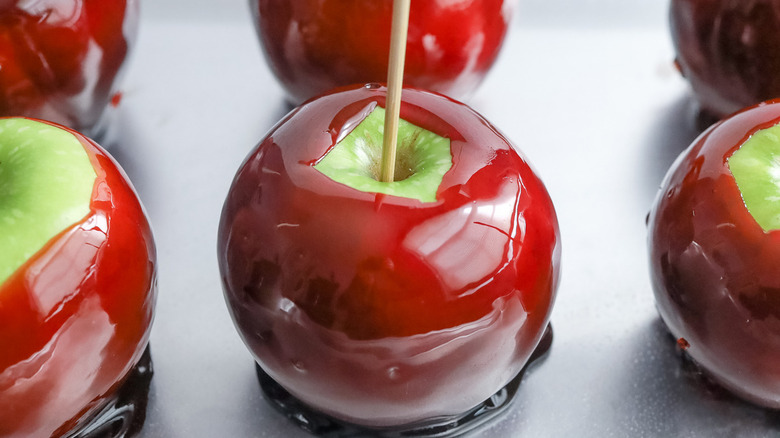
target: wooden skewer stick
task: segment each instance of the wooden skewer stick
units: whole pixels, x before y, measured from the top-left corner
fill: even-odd
[[[410,4],[411,0],[393,0],[393,11],[387,87],[386,114],[385,113],[381,177],[382,182],[392,182],[394,178],[398,130],[398,124],[400,116],[400,108],[406,47],[409,19]]]

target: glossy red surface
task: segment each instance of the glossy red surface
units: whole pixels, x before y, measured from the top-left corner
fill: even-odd
[[[739,113],[703,133],[677,161],[668,174],[649,218],[649,237],[651,270],[658,310],[675,338],[681,338],[680,344],[687,345],[686,353],[718,382],[741,397],[765,406],[780,408],[780,280],[780,231],[764,232],[747,210],[726,161],[753,132],[780,123],[780,101]]]
[[[156,294],[156,255],[152,234],[144,212],[132,187],[118,165],[92,141],[74,132],[87,150],[98,175],[94,188],[90,215],[57,236],[0,286],[0,437],[46,437],[64,434],[101,407],[103,400],[115,390],[139,360],[147,344]]]
[[[361,192],[330,180],[311,166],[377,105],[384,105],[385,89],[366,86],[314,99],[291,113],[252,151],[238,172],[225,203],[218,238],[218,255],[227,303],[240,334],[265,371],[291,393],[313,407],[341,419],[368,426],[402,425],[442,415],[460,414],[491,396],[519,372],[540,340],[549,319],[559,275],[560,246],[558,226],[553,205],[543,185],[524,160],[495,128],[465,105],[428,92],[405,89],[401,113],[403,119],[451,139],[453,165],[438,188],[437,201],[424,204],[411,199]]]
[[[703,110],[716,118],[720,118],[748,106],[780,96],[780,3],[773,0],[672,0],[670,13],[672,37],[677,54],[677,61],[683,75],[687,78]]]
[[[8,0],[0,3],[0,116],[25,116],[54,121],[81,131],[87,131],[96,128],[115,91],[124,62],[135,39],[138,26],[138,2],[134,0]]]
[[[373,82],[386,82],[387,78],[392,8],[392,0],[250,0],[262,48],[273,72],[293,101],[299,103],[336,87]],[[516,0],[441,0],[437,1],[413,1],[411,5],[404,80],[404,85],[427,89],[463,99],[478,86],[496,59],[502,45]]]

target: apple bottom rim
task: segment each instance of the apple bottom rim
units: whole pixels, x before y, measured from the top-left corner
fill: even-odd
[[[64,438],[129,438],[140,434],[146,419],[146,413],[151,383],[154,374],[151,347],[148,343],[143,354],[138,362],[116,390],[107,395],[97,410],[81,418],[76,426],[64,435]]]
[[[321,438],[337,438],[370,436],[380,438],[418,437],[423,438],[452,438],[476,431],[496,420],[510,409],[517,395],[526,372],[546,357],[552,344],[553,336],[552,325],[548,324],[540,343],[521,371],[504,386],[487,399],[463,413],[424,420],[420,422],[392,427],[374,428],[347,422],[320,412],[293,396],[267,374],[259,363],[255,362],[256,373],[265,399],[270,403],[273,408],[300,428]]]

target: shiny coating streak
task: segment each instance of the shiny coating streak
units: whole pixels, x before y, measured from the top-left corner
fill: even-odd
[[[0,2],[0,116],[24,116],[54,121],[83,132],[95,128],[114,93],[126,59],[137,34],[139,11],[138,0],[7,0]]]
[[[462,104],[431,93],[405,89],[401,118],[450,139],[453,165],[438,188],[437,201],[423,204],[416,200],[362,192],[332,181],[310,166],[377,105],[384,105],[385,88],[365,87],[327,95],[299,107],[272,130],[240,167],[224,207],[217,244],[226,299],[240,333],[262,367],[287,390],[313,407],[347,421],[370,426],[402,425],[442,415],[460,414],[491,396],[519,372],[539,341],[548,322],[559,275],[560,245],[557,218],[546,190],[525,161],[487,121]]]
[[[0,286],[0,437],[9,438],[60,436],[75,427],[80,420],[102,407],[102,400],[117,387],[139,360],[147,344],[156,294],[156,256],[151,231],[144,212],[130,183],[114,161],[90,140],[74,132],[84,146],[98,174],[94,188],[90,215],[52,239],[47,245]]]
[[[675,338],[683,338],[689,346],[686,351],[711,377],[738,395],[756,403],[774,408],[780,407],[780,231],[765,232],[748,212],[735,181],[728,168],[727,158],[756,131],[780,123],[780,101],[741,112],[704,132],[677,161],[668,174],[649,218],[649,239],[652,280],[659,311]]]
[[[250,0],[262,49],[272,70],[294,102],[301,102],[336,87],[373,82],[386,82],[387,78],[392,8],[392,0]],[[504,40],[516,0],[426,0],[411,2],[411,7],[404,77],[404,85],[428,89],[462,99],[471,93],[480,83],[496,59]]]
[[[780,96],[780,2],[773,0],[672,0],[670,12],[672,37],[677,54],[677,61],[682,73],[688,80],[703,110],[719,118],[751,105]]]

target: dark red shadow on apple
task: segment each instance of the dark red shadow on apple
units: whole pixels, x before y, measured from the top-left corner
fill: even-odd
[[[302,402],[287,391],[267,374],[260,365],[256,364],[256,372],[265,397],[274,408],[299,427],[321,438],[362,437],[368,432],[375,438],[394,438],[403,436],[432,437],[442,438],[460,436],[476,430],[494,420],[508,409],[516,395],[526,371],[543,359],[550,349],[553,338],[552,328],[548,325],[542,339],[524,367],[509,383],[480,404],[467,411],[457,415],[436,418],[425,422],[399,427],[366,430],[364,426],[350,423],[321,413]]]
[[[697,0],[672,0],[670,8],[670,28],[677,55],[677,62],[682,74],[689,82],[703,112],[701,125],[707,125],[745,107],[780,96],[780,3],[766,0],[742,0],[738,1],[722,0],[703,1]]]

